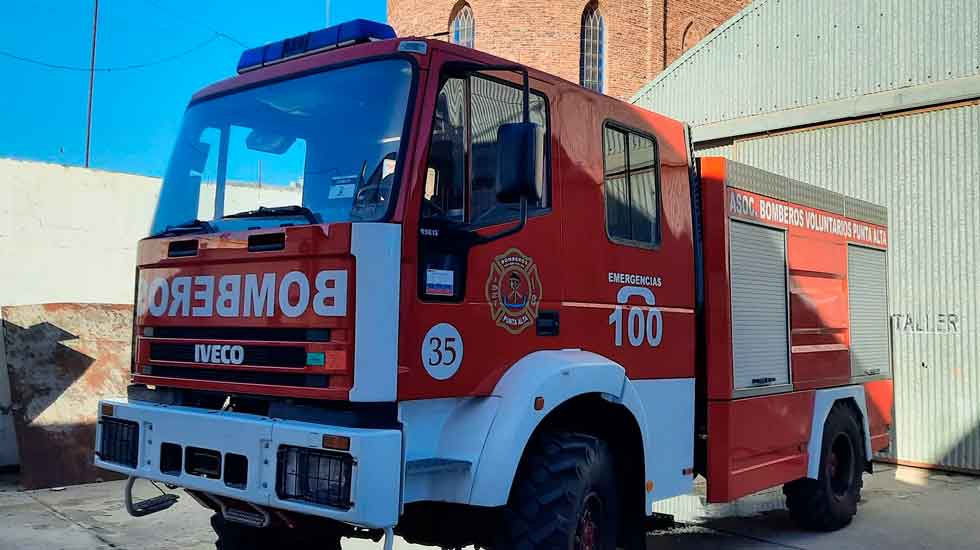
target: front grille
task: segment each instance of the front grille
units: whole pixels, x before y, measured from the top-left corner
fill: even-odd
[[[317,388],[326,388],[329,384],[329,377],[325,375],[319,375],[299,373],[261,372],[251,371],[164,366],[156,365],[148,365],[142,367],[141,373],[147,376],[238,383]]]
[[[353,464],[353,458],[346,454],[288,446],[280,446],[277,455],[277,482],[276,489],[278,497],[285,500],[294,500],[349,510],[351,506],[351,479]]]
[[[250,345],[243,345],[244,353],[241,364],[255,366],[261,366],[291,368],[302,368],[306,366],[307,360],[307,353],[304,347],[289,347]],[[151,361],[160,361],[193,363],[198,362],[195,351],[195,346],[210,347],[209,344],[160,343],[155,342],[150,344],[149,357]]]
[[[282,328],[219,327],[144,327],[142,335],[170,339],[232,340],[247,341],[307,342],[325,342],[330,341],[331,334],[330,329]]]
[[[137,422],[109,417],[103,417],[99,422],[101,426],[101,438],[97,455],[102,461],[120,464],[132,468],[136,468],[138,459],[138,446],[139,426]]]

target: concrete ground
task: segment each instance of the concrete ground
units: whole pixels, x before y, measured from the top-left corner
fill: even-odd
[[[980,478],[931,473],[919,470],[878,466],[878,473],[866,479],[864,497],[854,524],[834,534],[807,533],[796,528],[783,510],[779,490],[758,494],[728,505],[704,507],[697,496],[683,497],[660,505],[659,511],[672,511],[683,526],[649,534],[648,548],[660,550],[683,550],[699,548],[829,550],[880,548],[891,550],[922,549],[964,550],[980,548]],[[14,479],[0,480],[0,549],[87,550],[118,549],[141,550],[172,549],[213,549],[213,537],[208,525],[208,514],[186,495],[172,510],[138,519],[128,517],[122,506],[122,481],[76,486],[57,490],[17,491]],[[382,545],[368,541],[348,541],[344,549],[364,550]],[[397,540],[395,547],[399,550],[422,549]],[[139,489],[149,497],[153,489],[146,484]]]

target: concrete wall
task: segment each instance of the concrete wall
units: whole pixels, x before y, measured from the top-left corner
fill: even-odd
[[[56,165],[0,159],[0,259],[0,305],[8,306],[49,302],[82,302],[131,303],[133,294],[133,274],[137,241],[146,235],[159,191],[159,179]]]
[[[147,231],[160,186],[158,179],[49,164],[0,159],[0,306],[7,306],[53,302],[83,302],[132,303],[133,277],[136,243]],[[0,466],[18,463],[17,448],[10,412],[9,381],[5,359],[0,370]],[[0,352],[3,352],[3,339],[0,333]]]
[[[0,159],[0,306],[57,303],[132,304],[137,241],[147,235],[160,191],[160,179],[51,164]],[[235,212],[264,204],[269,206],[297,202],[302,194],[299,187],[266,187],[236,183],[226,205],[226,212]],[[3,326],[0,324],[0,466],[16,464],[18,454],[11,415],[10,385],[4,350]],[[209,217],[214,196],[213,187],[207,185],[202,193],[201,214]]]

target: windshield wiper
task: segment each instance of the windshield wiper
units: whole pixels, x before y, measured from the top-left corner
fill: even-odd
[[[232,218],[256,218],[286,216],[303,216],[312,224],[319,224],[320,222],[317,215],[311,210],[305,206],[293,205],[288,206],[268,207],[260,207],[255,210],[245,211],[224,216],[225,219]]]
[[[194,233],[212,233],[216,232],[215,228],[208,222],[197,219],[194,219],[189,221],[174,225],[169,225],[161,232],[151,235],[150,238],[154,238],[170,236],[176,236]]]

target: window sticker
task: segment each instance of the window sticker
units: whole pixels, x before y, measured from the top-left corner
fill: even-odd
[[[432,269],[426,269],[425,294],[433,296],[452,296],[455,294],[454,289],[454,272],[450,270]]]
[[[354,197],[354,195],[356,188],[357,176],[337,176],[332,178],[332,183],[329,192],[328,199],[346,199]]]

